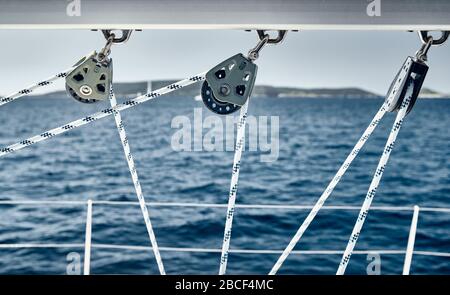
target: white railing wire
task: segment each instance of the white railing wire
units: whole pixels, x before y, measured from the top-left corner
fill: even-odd
[[[409,235],[404,264],[403,271],[403,275],[409,275],[412,259],[413,254],[416,235],[418,220],[419,210],[419,206],[414,206],[413,216],[412,218]]]
[[[86,201],[75,201],[69,200],[65,201],[55,200],[0,200],[0,205],[22,205],[27,206],[40,205],[47,206],[51,205],[56,206],[70,205],[75,206],[86,206]],[[201,203],[179,202],[146,202],[146,206],[159,207],[173,207],[212,208],[227,208],[227,204],[215,203]],[[313,208],[313,205],[297,205],[275,204],[235,204],[235,208],[250,209],[266,209],[289,210],[309,210]],[[139,206],[139,202],[129,201],[112,201],[92,200],[93,205],[131,206]],[[414,207],[410,206],[372,206],[370,210],[387,211],[414,211]],[[360,210],[361,206],[339,205],[324,205],[321,210]],[[450,207],[420,207],[420,212],[425,212],[450,213]]]
[[[0,249],[51,248],[82,248],[86,245],[82,243],[72,243],[68,244],[64,243],[45,243],[41,244],[37,243],[9,243],[7,244],[0,244]],[[123,250],[146,251],[152,250],[152,246],[134,245],[102,244],[91,243],[91,249],[110,249]],[[180,247],[168,247],[160,246],[159,249],[162,252],[177,252],[200,253],[221,253],[221,249],[217,248],[202,248]],[[277,255],[281,254],[284,250],[270,249],[230,249],[229,252],[237,254],[254,254]],[[398,250],[380,249],[369,249],[367,250],[355,250],[353,254],[365,255],[375,253],[382,255],[406,255],[406,250],[402,249]],[[290,253],[293,255],[341,255],[345,252],[342,250],[295,250]],[[450,258],[450,252],[424,251],[414,250],[413,255],[442,257],[446,257]]]
[[[115,201],[94,201],[88,200],[88,209],[85,244],[73,243],[69,244],[63,243],[22,243],[0,244],[0,249],[45,248],[85,248],[85,275],[90,272],[86,273],[86,253],[90,253],[92,249],[100,249],[142,251],[152,251],[153,247],[149,246],[133,245],[95,244],[90,242],[91,237],[92,209],[89,211],[89,204],[117,206],[139,206],[139,202]],[[361,255],[365,255],[374,253],[382,255],[417,255],[450,258],[450,252],[424,251],[414,250],[410,246],[405,250],[378,249],[366,250],[355,250],[352,254]],[[50,205],[57,206],[65,205],[78,206],[86,206],[86,202],[80,201],[57,201],[45,200],[41,201],[25,200],[1,200],[0,205],[30,206],[41,205],[46,206]],[[267,204],[236,204],[236,208],[249,209],[266,209],[289,210],[310,210],[314,206],[308,205],[289,205]],[[223,208],[227,205],[221,204],[183,203],[174,203],[148,202],[147,206],[160,207],[211,208]],[[159,246],[159,251],[164,252],[208,253],[221,253],[223,249],[186,247],[163,247]],[[229,253],[239,254],[274,255],[279,255],[283,253],[283,250],[273,249],[229,249]],[[345,251],[339,250],[293,250],[289,255],[343,255]],[[418,212],[417,206],[412,207],[400,206],[375,206],[370,209],[375,210],[393,212],[407,212],[409,211]],[[360,210],[359,206],[323,206],[322,210]],[[450,208],[426,207],[421,207],[420,211],[427,212],[450,213]],[[412,225],[417,229],[417,220],[413,217]],[[412,238],[411,232],[409,242]],[[90,258],[88,263],[90,266]]]

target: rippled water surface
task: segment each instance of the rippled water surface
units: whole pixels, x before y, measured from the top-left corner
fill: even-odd
[[[261,151],[245,151],[242,161],[237,204],[254,204],[313,205],[380,106],[381,100],[343,100],[275,99],[253,99],[250,105],[250,114],[257,116],[279,116],[279,158],[271,163],[260,162]],[[1,200],[99,201],[137,201],[113,118],[109,117],[0,159]],[[193,118],[194,108],[202,107],[202,103],[189,99],[162,98],[124,112],[123,116],[146,200],[152,202],[227,203],[233,152],[175,152],[171,147],[172,134],[171,121],[177,114]],[[372,206],[393,206],[450,207],[449,100],[424,100],[418,102],[402,128],[380,187]],[[1,205],[0,210],[0,244],[65,244],[64,248],[0,248],[0,274],[65,274],[68,263],[67,254],[77,252],[83,261],[86,212],[86,205]],[[94,204],[93,212],[91,274],[158,274],[152,250],[147,249],[114,249],[100,246],[105,244],[120,245],[150,246],[139,206]],[[166,207],[149,207],[160,247],[201,248],[221,249],[226,208]],[[51,100],[22,99],[1,108],[0,144],[4,146],[101,109],[107,105],[83,105],[69,99]],[[231,245],[232,249],[282,250],[307,215],[307,210],[236,208]],[[361,206],[395,115],[388,114],[341,181],[326,204]],[[405,250],[413,211],[374,211],[369,214],[355,250]],[[296,250],[344,250],[359,210],[322,210],[308,229]],[[450,252],[450,213],[421,211],[419,218],[415,251]],[[220,253],[175,252],[163,251],[162,256],[168,274],[217,273]],[[303,254],[290,256],[279,272],[283,274],[334,274],[342,255]],[[266,274],[278,258],[278,254],[244,254],[230,253],[228,268],[230,274]],[[450,274],[450,257],[439,257],[414,254],[411,272],[415,274]],[[381,274],[397,274],[402,273],[404,254],[381,254]],[[365,274],[370,257],[354,254],[346,273]],[[211,114],[204,110],[203,117]]]

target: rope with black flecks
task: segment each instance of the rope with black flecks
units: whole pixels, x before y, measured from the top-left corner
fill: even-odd
[[[384,102],[383,104],[376,114],[371,122],[354,147],[331,181],[299,228],[296,233],[275,264],[268,275],[275,275],[290,254],[309,226],[323,206],[326,201],[329,197],[356,157],[369,138],[376,128],[387,111]]]
[[[241,157],[245,144],[245,128],[247,116],[248,107],[249,99],[242,107],[240,111],[239,121],[237,128],[237,136],[236,140],[234,157],[230,187],[227,210],[223,241],[221,255],[219,274],[222,275],[226,273],[226,270],[228,259],[233,219],[235,207],[236,196],[238,188],[238,181],[241,161]]]
[[[336,275],[343,275],[349,262],[351,256],[361,231],[363,225],[370,209],[371,204],[381,180],[391,153],[394,147],[397,136],[400,130],[407,112],[413,93],[413,87],[408,87],[405,97],[398,112],[381,157],[367,193],[351,235],[337,271]],[[411,80],[411,85],[414,83]]]
[[[164,95],[198,82],[205,79],[205,73],[201,73],[190,78],[179,81],[146,94],[127,101],[123,103],[119,104],[112,108],[105,109],[80,119],[71,122],[59,127],[51,129],[38,135],[33,136],[19,142],[0,149],[0,158],[6,155],[46,140],[74,129],[86,125],[103,118],[113,115],[115,111],[122,111],[136,106],[160,96]]]
[[[158,268],[161,275],[165,274],[164,266],[162,260],[151,221],[149,212],[148,211],[145,200],[139,180],[134,160],[131,151],[124,124],[119,111],[115,110],[113,111],[116,125],[129,169],[139,203],[144,220],[151,244],[155,258],[157,262]],[[110,99],[111,107],[113,108],[117,105],[117,101],[112,87],[111,85],[110,95]]]
[[[48,79],[38,82],[28,87],[2,98],[0,98],[0,106],[4,105],[17,99],[25,95],[31,94],[34,90],[47,86],[51,84],[57,80],[64,78],[75,68],[73,67],[71,68],[66,70],[48,78]]]
[[[390,102],[394,99],[397,94],[397,91],[391,91],[383,104],[380,108],[367,128],[333,178],[314,206],[293,237],[290,242],[274,265],[268,275],[275,275],[284,262],[293,250],[305,232],[335,188],[345,174],[349,167],[371,135],[387,111]],[[398,89],[402,87],[403,79],[396,79],[394,82],[393,89]],[[408,75],[408,67],[402,67],[400,74],[404,75]]]

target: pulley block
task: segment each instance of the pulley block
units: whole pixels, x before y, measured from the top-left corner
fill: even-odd
[[[387,111],[392,112],[398,111],[407,93],[411,93],[411,99],[407,111],[407,115],[411,111],[418,97],[429,68],[424,62],[413,57],[408,57],[392,83],[387,94],[385,102],[387,106]]]
[[[66,89],[69,95],[78,101],[85,103],[92,103],[108,99],[109,95],[109,92],[112,81],[113,70],[112,59],[98,54],[95,51],[84,57],[74,65],[75,69],[66,76]]]
[[[257,71],[257,65],[240,53],[229,58],[208,71],[206,75],[206,80],[203,84],[201,93],[203,101],[208,109],[218,114],[225,115],[233,113],[246,103],[252,92],[255,82]]]

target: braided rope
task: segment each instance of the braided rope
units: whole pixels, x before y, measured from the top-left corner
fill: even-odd
[[[222,247],[220,264],[219,275],[224,275],[226,272],[227,263],[228,259],[232,227],[233,218],[234,214],[236,197],[238,186],[238,182],[242,152],[245,145],[245,127],[247,116],[248,110],[248,106],[249,100],[241,107],[240,114],[237,130],[237,134],[231,180],[230,187],[225,227]]]
[[[269,275],[275,275],[284,262],[291,253],[296,245],[320,210],[335,188],[350,166],[351,164],[376,128],[386,112],[386,107],[384,103],[383,104],[378,111],[367,128],[345,160],[333,178],[312,209],[300,227],[269,273]]]
[[[31,93],[35,90],[51,84],[57,80],[63,78],[64,78],[75,68],[73,67],[71,68],[66,70],[48,78],[48,79],[35,83],[28,87],[2,98],[0,98],[0,106],[4,105],[17,99],[23,96],[23,95],[27,95]]]
[[[146,205],[145,200],[139,180],[136,168],[133,157],[131,151],[125,128],[120,112],[114,111],[114,116],[116,125],[120,138],[129,169],[136,193],[147,230],[151,244],[158,267],[160,274],[163,275],[165,274],[164,266],[162,261],[161,256],[153,229],[148,210]],[[110,99],[111,107],[113,108],[117,105],[117,101],[112,87],[111,85],[110,95]]]
[[[336,274],[339,275],[343,275],[349,262],[351,256],[360,234],[363,225],[370,209],[371,204],[381,180],[383,174],[391,153],[394,147],[397,136],[400,130],[407,112],[413,93],[413,81],[411,81],[404,99],[399,110],[385,146],[383,153],[380,159],[363,204],[360,210],[358,217],[342,258]]]
[[[64,125],[47,131],[43,133],[26,139],[19,142],[0,149],[0,158],[6,155],[37,143],[51,138],[57,135],[62,134],[71,130],[88,124],[100,119],[113,115],[115,111],[122,111],[131,108],[160,96],[164,95],[198,82],[205,79],[205,73],[201,73],[190,78],[182,80],[149,93],[116,105],[115,107],[106,109],[95,113],[84,118],[76,120]]]

